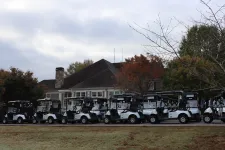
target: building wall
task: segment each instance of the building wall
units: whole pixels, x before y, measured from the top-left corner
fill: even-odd
[[[74,97],[89,97],[93,98],[97,97],[104,98],[111,98],[109,97],[115,94],[119,94],[123,92],[119,89],[109,88],[94,88],[92,89],[73,89],[71,90],[73,98]]]
[[[58,92],[50,92],[46,93],[46,97],[48,98],[57,99],[61,101],[62,105],[62,107],[65,107],[66,102],[64,100],[69,97],[89,97],[93,98],[97,97],[102,98],[109,98],[113,95],[116,94],[120,94],[124,92],[119,89],[109,88],[90,88],[86,89],[73,89],[62,91],[59,90]]]

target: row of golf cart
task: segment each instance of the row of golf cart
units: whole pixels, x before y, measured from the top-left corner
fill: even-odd
[[[175,91],[164,91],[160,92],[149,92],[142,96],[136,93],[128,93],[117,95],[115,95],[109,99],[101,98],[94,98],[84,97],[76,98],[72,97],[65,99],[65,107],[61,108],[61,101],[50,99],[40,99],[33,103],[29,101],[18,100],[9,102],[3,106],[0,112],[1,117],[0,118],[3,124],[10,123],[16,123],[21,124],[25,122],[36,124],[37,123],[47,123],[51,124],[56,123],[60,123],[64,124],[71,123],[80,123],[84,124],[91,123],[97,123],[102,122],[106,124],[115,123],[129,123],[133,124],[138,123],[149,122],[153,124],[159,123],[165,120],[171,119],[176,120],[183,124],[193,121],[200,122],[202,118],[205,123],[211,123],[215,118],[225,122],[225,92],[223,91],[218,95],[205,102],[206,109],[201,113],[200,100],[197,92]]]

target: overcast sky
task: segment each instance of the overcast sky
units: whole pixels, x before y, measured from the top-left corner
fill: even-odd
[[[50,79],[55,77],[55,67],[67,67],[71,62],[78,61],[82,61],[85,59],[90,59],[97,61],[103,58],[111,62],[114,60],[113,51],[115,47],[116,53],[116,62],[122,61],[122,48],[124,58],[132,56],[136,54],[145,53],[144,44],[148,44],[147,40],[131,29],[128,25],[134,23],[144,26],[148,23],[152,24],[153,30],[158,28],[153,22],[157,19],[159,13],[162,20],[166,25],[171,18],[175,17],[187,24],[191,24],[191,19],[200,17],[197,9],[203,8],[198,0],[191,0],[189,1],[179,0],[102,0],[0,0],[0,68],[7,69],[11,66],[25,70],[30,70],[34,72],[39,81],[45,79]],[[180,26],[175,34],[179,37],[184,29]],[[215,0],[211,3],[221,4],[222,0]]]

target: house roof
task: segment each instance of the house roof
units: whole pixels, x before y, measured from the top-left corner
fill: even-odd
[[[75,88],[80,88],[99,87],[113,87],[116,81],[115,78],[115,74],[117,73],[118,69],[115,65],[103,59],[102,59],[85,68],[80,71],[69,76],[64,79],[64,84],[61,89],[66,89],[74,87]],[[44,80],[39,83],[42,84],[43,84],[47,86],[50,90],[55,89],[55,80],[53,79],[51,80]]]
[[[39,84],[43,84],[43,85],[47,86],[49,91],[51,90],[55,90],[55,79],[52,79],[48,80],[44,80],[40,82],[39,83]]]
[[[116,69],[121,69],[123,62],[119,62],[121,63],[112,63]]]

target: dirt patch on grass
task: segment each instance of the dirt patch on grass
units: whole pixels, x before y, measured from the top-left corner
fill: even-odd
[[[189,147],[189,149],[208,150],[206,149],[212,150],[210,149],[223,150],[225,149],[225,136],[213,135],[211,136],[202,136],[195,138],[193,142]]]

